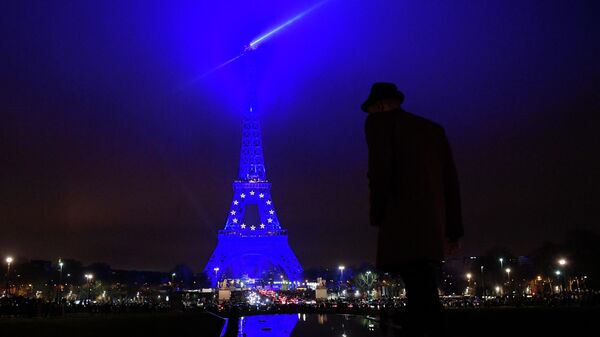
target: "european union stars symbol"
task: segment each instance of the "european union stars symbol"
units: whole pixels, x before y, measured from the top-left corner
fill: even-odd
[[[269,229],[278,229],[278,222],[270,199],[266,197],[265,193],[258,193],[253,190],[251,190],[246,193],[241,193],[237,196],[244,201],[242,202],[237,199],[233,200],[231,208],[228,227],[234,229],[239,225],[239,229],[247,231],[265,230],[268,227],[262,221],[266,220],[267,224],[269,225]],[[249,225],[243,222],[244,216],[244,210],[245,204],[252,203],[247,199],[258,197],[257,201],[259,213],[259,216],[261,220],[261,224],[253,224]]]

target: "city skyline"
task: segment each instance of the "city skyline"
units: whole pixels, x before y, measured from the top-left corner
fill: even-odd
[[[368,226],[368,201],[362,103],[374,81],[394,81],[406,95],[405,109],[441,123],[445,127],[455,155],[461,186],[465,227],[463,255],[479,255],[496,246],[506,246],[520,256],[545,241],[561,242],[565,232],[575,229],[600,230],[597,143],[599,66],[597,3],[557,1],[542,4],[514,1],[482,4],[373,1],[367,3],[330,1],[255,50],[264,58],[258,69],[264,76],[258,87],[265,156],[281,221],[289,231],[289,243],[304,266],[355,264],[374,260],[376,230]],[[0,254],[36,258],[52,256],[104,262],[116,267],[162,270],[184,262],[198,272],[210,257],[231,202],[231,179],[236,176],[244,98],[242,69],[236,62],[199,80],[203,73],[237,54],[247,43],[315,2],[301,0],[287,5],[258,0],[253,6],[241,2],[230,5],[183,3],[176,6],[154,1],[124,5],[90,2],[54,5],[26,2],[0,4],[1,57],[0,96],[0,227]]]

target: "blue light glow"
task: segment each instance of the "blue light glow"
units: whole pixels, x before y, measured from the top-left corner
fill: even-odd
[[[264,41],[277,33],[295,22],[311,12],[317,8],[329,1],[325,0],[314,5],[308,9],[295,16],[272,30],[253,40],[246,49],[249,50],[254,50]]]
[[[267,179],[263,153],[261,132],[258,111],[253,106],[255,98],[253,89],[249,89],[250,106],[243,113],[242,134],[238,179],[233,183],[234,197],[239,195],[239,199],[234,199],[223,230],[219,231],[217,246],[205,268],[207,275],[218,266],[222,272],[214,275],[214,284],[217,284],[218,278],[241,279],[260,279],[272,285],[273,275],[285,275],[288,280],[297,281],[302,279],[302,267],[288,244],[287,230],[282,229],[273,209],[270,189],[272,185]],[[255,48],[258,44],[324,3],[321,2],[291,19],[279,27],[255,40],[250,48]],[[258,219],[249,217],[248,206],[258,210]],[[253,71],[255,63],[246,63],[247,71]],[[255,86],[255,77],[250,77],[249,87]]]
[[[262,35],[255,39],[246,46],[244,47],[244,51],[240,54],[211,69],[207,71],[199,77],[201,79],[221,69],[231,63],[235,61],[243,56],[247,53],[255,50],[262,43],[274,35],[292,24],[308,14],[314,10],[328,2],[330,0],[323,0],[297,15],[288,20],[270,31]],[[250,107],[250,111],[252,112],[252,107]]]
[[[242,53],[215,67],[207,71],[199,77],[202,78],[203,78],[209,75],[214,72],[215,72],[231,63],[240,58],[245,54],[243,53]]]

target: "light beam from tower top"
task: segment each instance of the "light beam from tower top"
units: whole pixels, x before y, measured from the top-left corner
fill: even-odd
[[[250,51],[254,50],[262,43],[274,35],[305,16],[314,10],[328,2],[330,0],[324,0],[319,2],[311,7],[298,14],[270,31],[260,36],[253,40],[245,47],[244,51]]]
[[[274,35],[292,24],[316,9],[321,6],[330,1],[331,0],[324,0],[319,2],[307,9],[293,17],[277,27],[253,40],[247,45],[244,48],[243,52],[240,54],[211,69],[207,71],[198,78],[201,79],[217,71],[240,58],[249,52],[256,50],[258,46]]]

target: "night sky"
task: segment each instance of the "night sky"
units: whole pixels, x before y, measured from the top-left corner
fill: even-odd
[[[453,147],[461,184],[465,228],[464,255],[480,254],[495,246],[507,246],[517,254],[526,254],[545,240],[558,241],[570,229],[600,230],[600,135],[600,6],[598,1],[484,1],[332,0],[264,43],[254,54],[257,61],[258,106],[261,114],[267,176],[273,182],[272,193],[282,226],[288,229],[290,243],[304,267],[357,263],[374,259],[376,230],[368,226],[367,155],[363,128],[365,115],[359,108],[374,81],[393,81],[406,93],[405,109],[443,124]],[[0,5],[0,253],[40,259],[75,258],[85,262],[102,261],[118,268],[166,270],[181,262],[199,271],[216,245],[216,231],[224,227],[239,159],[242,111],[247,95],[240,61],[201,79],[200,74],[238,54],[253,39],[315,3],[311,1],[4,1]]]

